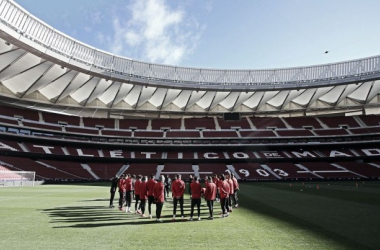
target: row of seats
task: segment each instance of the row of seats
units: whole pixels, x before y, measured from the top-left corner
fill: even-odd
[[[260,137],[302,137],[325,136],[359,135],[364,134],[369,134],[380,133],[380,126],[372,127],[344,128],[326,129],[322,128],[310,130],[308,129],[294,129],[282,128],[274,130],[270,129],[261,129],[217,130],[165,130],[126,130],[104,129],[100,130],[95,128],[63,126],[48,124],[43,124],[36,122],[16,121],[8,119],[0,119],[0,124],[15,126],[20,129],[34,129],[63,133],[68,133],[76,135],[80,134],[106,136],[122,137],[145,138],[217,138]],[[5,126],[1,130],[6,131]],[[10,130],[11,132],[15,130]]]
[[[261,164],[257,163],[232,163],[227,165],[222,163],[200,163],[196,166],[189,163],[166,163],[162,165],[151,163],[146,164],[140,163],[125,164],[121,163],[95,163],[91,162],[85,164],[73,161],[66,162],[50,160],[33,160],[26,158],[0,156],[0,166],[4,166],[8,169],[18,171],[35,171],[37,179],[41,180],[56,179],[68,179],[72,180],[79,179],[95,180],[100,179],[109,179],[118,174],[124,173],[148,175],[154,175],[167,174],[173,177],[174,174],[179,173],[186,179],[191,175],[196,175],[203,179],[208,175],[224,173],[227,169],[236,174],[238,179],[255,180],[278,180],[311,179],[315,180],[322,179],[372,179],[380,177],[380,162],[363,163],[345,162],[336,162],[332,163],[324,162],[302,162],[295,164],[286,162]]]
[[[48,141],[42,142],[18,141],[12,140],[0,139],[0,151],[15,151],[19,152],[52,155],[60,155],[80,157],[120,158],[128,159],[132,158],[141,159],[231,159],[243,159],[247,158],[255,159],[262,158],[266,159],[275,158],[307,158],[342,157],[365,157],[367,156],[376,157],[380,156],[380,149],[373,146],[365,146],[349,148],[345,145],[337,145],[333,148],[326,149],[325,147],[316,145],[309,149],[302,149],[303,146],[276,149],[255,149],[239,148],[233,149],[229,148],[224,149],[210,148],[201,145],[197,147],[187,147],[164,149],[159,147],[155,148],[146,148],[132,149],[128,147],[117,146],[110,144],[97,143],[78,145],[74,146],[61,141],[59,145]]]
[[[129,129],[153,130],[168,129],[184,129],[188,130],[201,128],[206,129],[229,129],[233,128],[250,129],[269,129],[273,128],[282,129],[291,128],[295,129],[306,128],[318,129],[339,128],[355,128],[376,126],[380,126],[380,116],[375,115],[345,116],[323,117],[285,117],[281,118],[277,117],[244,117],[239,121],[226,121],[221,118],[205,117],[201,118],[167,119],[163,118],[157,119],[146,119],[142,118],[132,119],[95,118],[72,116],[26,109],[0,106],[0,122],[8,122],[12,124],[17,123],[17,120],[5,119],[2,117],[17,118],[24,120],[34,121],[35,123],[31,123],[27,121],[23,122],[27,126],[38,126],[36,123],[42,125],[46,123],[57,125],[57,127],[49,128],[54,130],[59,128],[58,124],[65,124],[68,126],[94,128],[94,134],[97,128],[130,130]],[[81,132],[77,130],[72,132]]]

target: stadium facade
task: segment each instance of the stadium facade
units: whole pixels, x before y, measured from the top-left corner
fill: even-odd
[[[231,112],[236,112],[246,115],[269,116],[289,116],[318,115],[340,113],[355,114],[376,113],[379,107],[380,75],[380,56],[376,56],[349,61],[305,67],[253,70],[229,70],[180,67],[138,61],[105,52],[82,43],[56,30],[32,15],[12,0],[0,0],[0,89],[1,103],[36,109],[84,116],[121,118],[133,116],[144,117],[165,117],[169,118],[195,116],[216,116]]]

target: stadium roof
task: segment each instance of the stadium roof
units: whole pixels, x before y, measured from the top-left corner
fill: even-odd
[[[71,114],[79,114],[85,116],[104,116],[112,114],[119,116],[133,116],[166,117],[222,114],[228,112],[238,112],[257,115],[304,114],[317,114],[333,112],[350,112],[379,107],[380,75],[380,56],[330,64],[293,68],[254,70],[229,70],[190,68],[141,62],[105,52],[82,43],[54,29],[29,13],[11,0],[0,0],[0,90],[1,102],[14,105]]]

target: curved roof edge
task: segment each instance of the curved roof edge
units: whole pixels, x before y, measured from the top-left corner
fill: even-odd
[[[42,57],[55,58],[55,61],[63,66],[81,68],[91,74],[107,79],[129,82],[140,85],[163,86],[172,88],[228,91],[271,90],[318,87],[352,83],[380,78],[380,56],[376,56],[354,60],[335,63],[302,67],[255,70],[230,70],[181,67],[143,62],[115,55],[95,48],[80,42],[58,31],[32,15],[12,0],[0,0],[0,21],[3,39],[10,39],[19,46],[33,48],[34,52]]]

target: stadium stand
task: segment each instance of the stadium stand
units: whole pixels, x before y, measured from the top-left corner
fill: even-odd
[[[50,130],[62,131],[62,127],[59,125],[48,124],[34,123],[23,121],[23,126],[28,127],[39,128],[43,129]]]
[[[360,127],[360,126],[353,117],[345,116],[339,116],[335,117],[319,117],[320,121],[328,127],[331,128],[350,127]]]
[[[234,131],[203,131],[203,137],[212,137],[210,138],[215,137],[222,137],[220,138],[227,137],[238,137],[237,133]]]
[[[192,169],[192,164],[188,163],[166,163],[164,166],[164,167],[161,172],[161,174],[166,174],[173,175],[179,173],[177,174],[181,174],[182,178],[183,179],[187,179],[191,175],[195,176],[193,175],[195,174],[193,168]]]
[[[85,127],[90,127],[105,128],[109,128],[114,129],[115,127],[115,121],[114,119],[102,118],[93,118],[83,117],[83,122]]]
[[[157,173],[157,169],[158,165],[154,163],[133,163],[129,165],[126,171],[127,173],[134,174],[140,174],[144,176],[149,176],[152,174],[156,175],[155,174]]]
[[[0,106],[0,164],[15,170],[35,171],[39,179],[91,180],[108,179],[116,174],[127,173],[149,175],[182,173],[185,179],[191,174],[203,176],[214,173],[220,174],[228,170],[233,171],[239,179],[267,181],[303,179],[369,179],[380,178],[380,115],[374,115],[379,106],[380,72],[379,56],[331,64],[273,70],[213,70],[181,67],[141,62],[100,51],[54,30],[11,1],[3,1],[1,6],[0,60],[4,68],[0,72],[1,95]],[[224,120],[228,112],[241,120],[230,121]],[[47,71],[41,69],[41,61],[51,65]],[[371,115],[357,115],[367,113],[371,111]]]
[[[76,126],[80,126],[80,117],[78,116],[74,116],[64,115],[53,113],[45,112],[41,112],[42,114],[43,120],[47,123],[58,124],[56,123],[63,124]]]
[[[344,129],[317,129],[319,130],[314,130],[314,132],[318,135],[322,136],[331,135],[348,135],[349,133]]]
[[[147,119],[122,119],[120,120],[119,121],[119,128],[122,129],[137,129],[146,130],[148,126],[149,120]]]
[[[346,169],[335,166],[327,162],[301,162],[300,165],[307,168],[307,170],[317,175],[327,179],[344,178],[357,178],[361,177],[356,174],[351,172]]]
[[[175,137],[184,138],[199,138],[200,136],[200,132],[198,131],[191,131],[185,130],[187,131],[169,131],[166,133],[166,137],[170,137],[177,138]]]
[[[185,118],[184,120],[185,128],[188,129],[215,129],[215,123],[213,118],[209,117],[205,117],[203,118]]]
[[[313,128],[315,129],[322,128],[319,122],[313,117],[283,117],[284,121],[289,124],[292,128]]]
[[[91,134],[95,135],[99,134],[99,129],[84,128],[76,127],[67,126],[66,128],[65,126],[65,129],[67,132],[83,134]]]
[[[309,130],[302,129],[304,130],[296,129],[288,129],[286,130],[276,130],[277,134],[280,136],[314,136],[314,134]]]
[[[225,121],[224,119],[220,118],[217,119],[219,125],[221,129],[234,129],[238,128],[245,129],[251,129],[251,127],[246,117],[244,117],[239,121]]]
[[[14,118],[26,119],[27,120],[39,121],[39,116],[38,111],[27,109],[16,108],[7,106],[4,106],[4,107],[0,109],[0,115],[6,116]]]
[[[180,129],[181,127],[181,119],[152,119],[151,121],[151,125],[153,130],[168,129]]]
[[[380,116],[378,115],[361,115],[357,117],[367,126],[379,126],[380,124]]]
[[[134,137],[141,137],[146,138],[144,137],[151,138],[163,137],[164,132],[160,131],[134,131]]]
[[[276,137],[276,136],[273,131],[269,130],[252,130],[248,131],[244,130],[245,131],[241,130],[240,133],[241,137]]]
[[[260,129],[281,128],[286,128],[286,126],[279,117],[249,117],[249,118],[255,127],[255,128]]]

